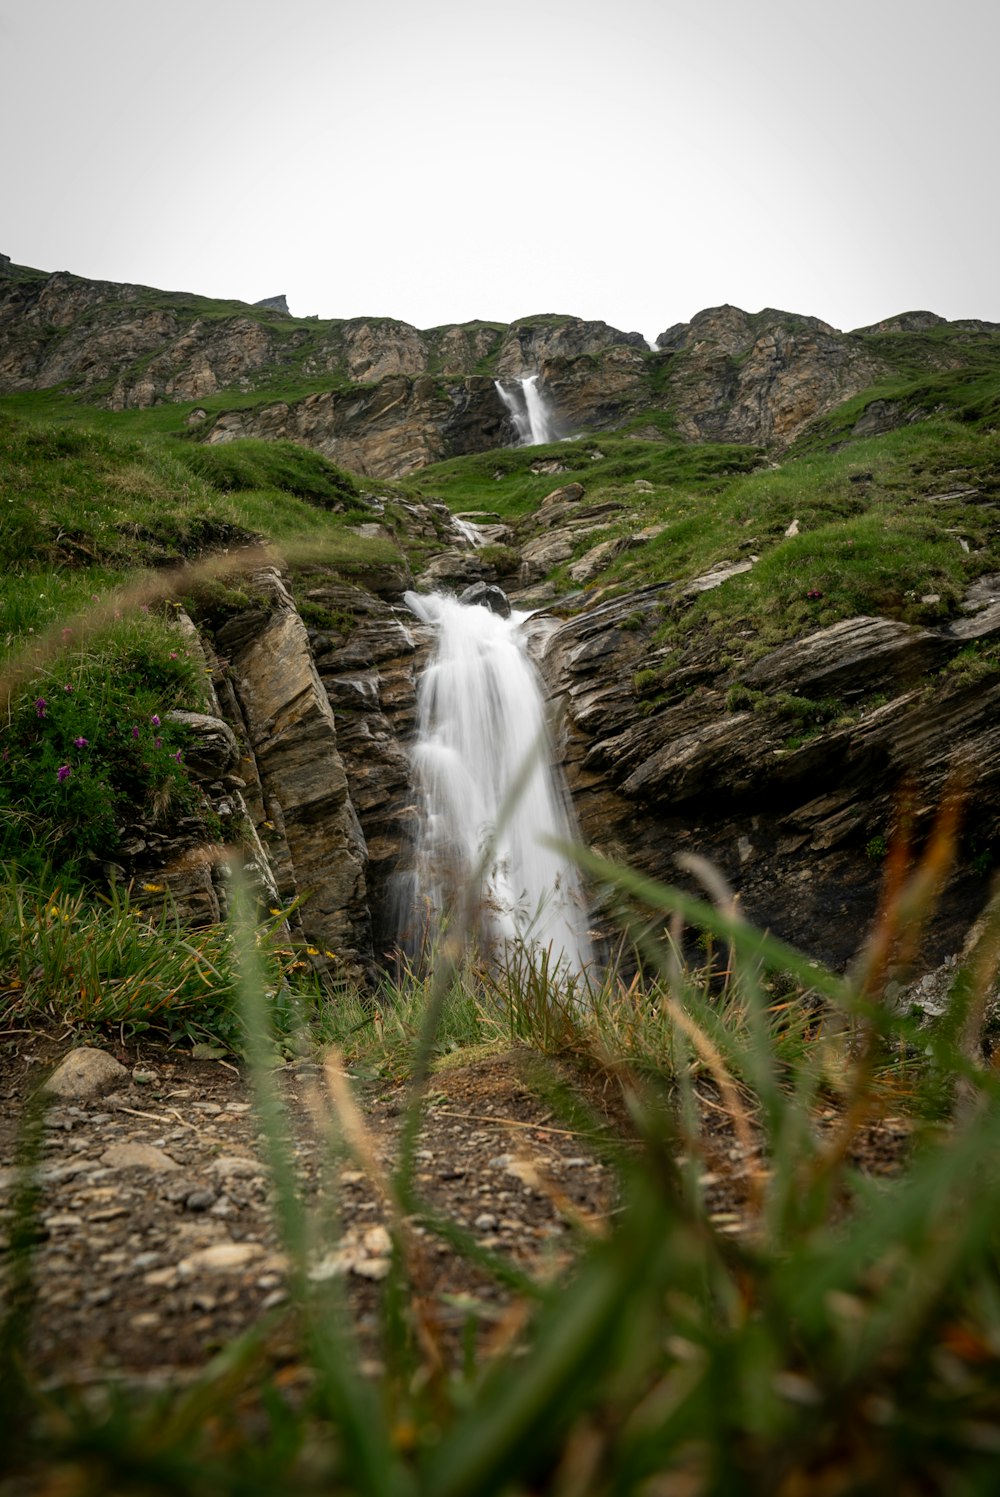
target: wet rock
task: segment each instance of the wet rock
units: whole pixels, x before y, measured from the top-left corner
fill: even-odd
[[[478,582],[465,589],[459,596],[459,600],[467,605],[482,606],[504,618],[509,618],[511,611],[510,602],[506,594],[499,586],[483,582]]]

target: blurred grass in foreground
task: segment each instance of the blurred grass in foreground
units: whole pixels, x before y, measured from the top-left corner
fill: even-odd
[[[926,1087],[944,1121],[916,1133],[910,1155],[894,1177],[865,1179],[850,1161],[864,1125],[884,1106],[880,1062],[919,1038],[879,1000],[889,968],[913,942],[953,851],[956,818],[947,809],[915,868],[893,853],[880,918],[849,979],[838,977],[741,920],[716,881],[711,905],[581,854],[586,871],[639,910],[644,929],[683,922],[709,932],[729,951],[724,990],[684,971],[672,943],[646,949],[662,970],[644,995],[636,985],[604,999],[612,1018],[543,990],[516,965],[487,985],[481,1011],[524,1042],[546,1025],[545,1049],[599,1061],[617,1074],[639,1144],[620,1164],[622,1205],[605,1235],[586,1243],[570,1276],[548,1287],[505,1276],[525,1322],[502,1353],[456,1367],[419,1293],[417,1221],[462,1247],[462,1234],[422,1207],[412,1165],[421,1099],[463,956],[458,942],[445,943],[409,1019],[392,1020],[410,1041],[410,1099],[397,1170],[381,1172],[335,1052],[327,1060],[326,1124],[334,1150],[350,1149],[384,1192],[394,1240],[394,1268],[385,1290],[380,1373],[366,1376],[336,1279],[314,1284],[306,1269],[318,1227],[295,1188],[275,1081],[267,980],[250,916],[237,914],[230,937],[238,954],[253,1074],[273,1168],[307,1384],[291,1395],[254,1334],[228,1348],[190,1388],[154,1396],[125,1388],[37,1390],[23,1364],[32,1202],[24,1193],[14,1242],[20,1289],[4,1338],[5,1406],[22,1408],[16,1493],[346,1493],[486,1497],[490,1494],[776,1494],[993,1493],[1000,1464],[1000,1088],[975,1044],[986,994],[996,980],[1000,907],[994,901],[970,961],[956,975],[951,1012],[919,1040],[921,1058],[907,1081],[916,1096]],[[701,1185],[708,1143],[694,1086],[709,1083],[739,1142],[746,1197],[736,1219],[714,1220]],[[645,1022],[670,1035],[671,1086],[652,1085],[621,1037]],[[813,1033],[789,1028],[766,988],[771,974],[790,974],[812,994]],[[540,1084],[566,1092],[565,1068]]]

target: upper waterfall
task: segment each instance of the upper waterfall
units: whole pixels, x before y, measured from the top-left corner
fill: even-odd
[[[421,803],[416,847],[415,890],[410,918],[433,931],[451,918],[477,928],[484,945],[492,949],[510,942],[549,950],[550,970],[580,975],[591,960],[586,911],[576,867],[546,842],[570,840],[574,833],[564,789],[553,767],[543,691],[517,626],[523,615],[506,619],[484,607],[465,605],[450,596],[404,594],[409,608],[436,629],[435,649],[418,687],[418,731],[413,756]]]
[[[556,419],[550,403],[537,387],[538,374],[519,378],[516,390],[507,390],[499,380],[495,381],[495,388],[509,411],[519,438],[519,445],[541,445],[559,440]]]

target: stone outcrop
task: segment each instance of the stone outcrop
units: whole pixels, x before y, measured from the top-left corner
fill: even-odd
[[[214,443],[249,436],[271,439],[288,438],[314,448],[335,462],[362,474],[381,477],[399,477],[441,459],[503,445],[507,427],[507,413],[490,379],[474,376],[450,385],[428,375],[411,378],[397,374],[385,378],[370,388],[345,392],[319,392],[294,403],[276,402],[222,413],[208,430],[207,441]]]
[[[656,339],[665,361],[665,383],[673,395],[678,434],[685,439],[786,445],[817,418],[893,371],[884,357],[874,353],[860,335],[842,334],[819,320],[768,309],[753,316],[729,305],[700,312],[689,324],[675,325]]]
[[[229,676],[259,780],[269,856],[283,900],[306,896],[299,917],[306,937],[321,953],[332,952],[341,970],[358,974],[370,958],[371,941],[366,879],[367,847],[349,792],[333,711],[313,659],[306,629],[278,573],[268,568],[253,577],[254,588],[267,610],[234,617],[216,633],[217,649],[229,652]]]
[[[364,836],[367,860],[366,885],[371,916],[373,951],[376,960],[384,959],[396,940],[393,879],[406,859],[415,821],[413,781],[407,748],[415,727],[417,678],[425,653],[425,634],[408,610],[331,579],[315,578],[304,596],[351,621],[340,633],[313,629],[309,636],[316,667],[336,719],[338,746],[345,770],[351,800]]]
[[[627,347],[643,350],[647,347],[645,338],[638,332],[625,333],[602,322],[586,321],[573,317],[548,317],[521,320],[513,324],[505,332],[496,361],[496,372],[499,377],[517,377],[537,372],[551,361],[600,354],[612,348]]]
[[[197,424],[210,441],[246,435],[289,438],[315,448],[364,474],[393,478],[440,459],[513,443],[516,436],[492,381],[537,374],[563,432],[614,427],[653,411],[659,418],[633,432],[661,438],[666,411],[680,440],[736,442],[781,448],[841,402],[894,373],[959,367],[973,344],[996,340],[1000,327],[970,320],[949,324],[927,312],[908,313],[847,335],[814,318],[768,309],[752,315],[730,305],[709,309],[661,334],[653,354],[640,334],[569,316],[526,317],[508,326],[480,322],[422,330],[388,317],[323,321],[290,317],[282,296],[249,306],[8,266],[0,282],[0,393],[63,386],[120,410],[173,401],[196,402],[229,390],[260,397]],[[857,436],[923,415],[903,406],[863,413]],[[304,390],[295,400],[269,400],[266,392],[277,384]]]
[[[964,684],[960,674],[937,670],[973,638],[984,643],[999,637],[1000,603],[994,601],[955,624],[924,630],[881,619],[850,619],[779,648],[739,673],[739,686],[694,646],[680,665],[666,670],[651,639],[681,589],[661,584],[602,604],[548,629],[541,646],[543,671],[564,713],[564,764],[585,840],[605,855],[670,884],[679,880],[675,854],[695,851],[710,859],[739,892],[749,918],[839,967],[846,963],[876,916],[885,850],[905,795],[917,846],[950,788],[965,798],[967,835],[988,842],[1000,827],[1000,675]],[[928,931],[927,958],[955,949],[986,895],[985,879],[963,857]],[[831,721],[797,736],[796,702],[831,695],[842,702]]]

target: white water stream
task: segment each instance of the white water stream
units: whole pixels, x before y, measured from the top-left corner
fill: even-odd
[[[560,440],[553,410],[537,386],[538,374],[523,377],[518,380],[516,389],[506,390],[500,381],[495,381],[495,387],[512,418],[521,446],[546,444]]]
[[[413,759],[422,808],[416,846],[414,908],[434,933],[448,920],[478,924],[480,940],[494,951],[508,943],[550,950],[549,969],[579,975],[592,959],[578,871],[545,839],[572,840],[575,832],[564,789],[553,768],[543,692],[518,626],[524,615],[504,619],[486,607],[464,605],[448,595],[407,593],[404,600],[415,614],[436,628],[436,646],[418,687],[418,732]]]

